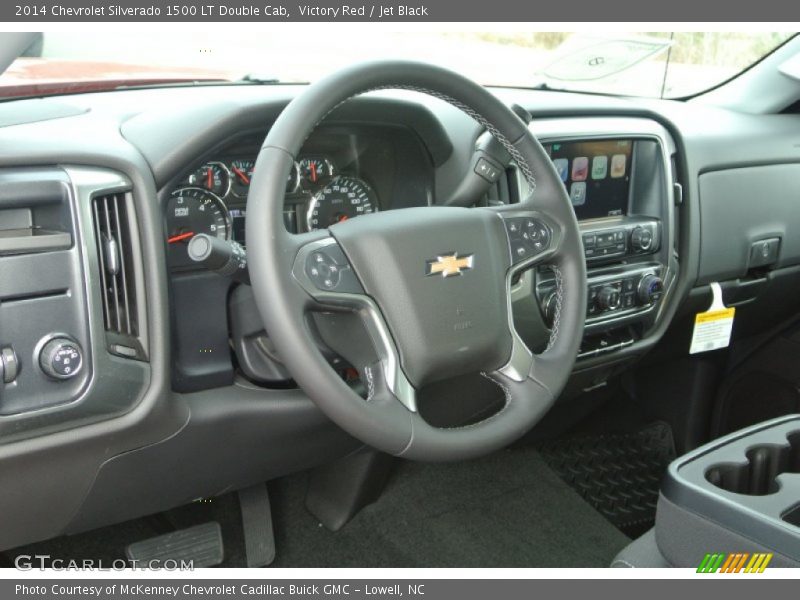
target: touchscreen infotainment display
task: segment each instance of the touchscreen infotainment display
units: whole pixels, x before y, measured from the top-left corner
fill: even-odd
[[[604,217],[626,215],[629,196],[631,160],[633,140],[604,140],[554,142],[545,144],[545,148],[552,160],[566,188],[577,216],[578,220]]]

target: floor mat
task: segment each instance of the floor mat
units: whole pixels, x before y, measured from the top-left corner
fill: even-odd
[[[284,567],[605,567],[630,540],[602,517],[554,473],[532,447],[503,451],[475,461],[447,464],[400,463],[380,501],[362,510],[349,524],[335,534],[322,527],[304,507],[306,476],[301,474],[269,483],[277,547],[275,566]],[[126,544],[213,519],[222,525],[226,566],[244,566],[244,548],[239,507],[235,494],[228,495],[94,531],[35,544],[4,553],[9,564],[17,554],[49,554],[54,558],[72,559],[93,558],[109,563],[122,557]]]
[[[0,566],[12,566],[15,557],[22,555],[46,555],[50,557],[43,562],[49,566],[54,559],[63,561],[91,559],[100,562],[107,567],[125,562],[125,548],[129,544],[210,521],[217,521],[223,530],[224,558],[221,567],[236,567],[245,565],[243,536],[237,494],[227,494],[221,497],[207,499],[161,513],[86,532],[36,543],[0,553]]]
[[[556,440],[543,444],[539,449],[545,461],[566,482],[613,524],[630,537],[637,537],[653,526],[659,488],[668,464],[676,457],[671,429],[666,423],[656,422],[635,433],[596,435],[584,435]]]
[[[453,464],[425,464],[402,462],[379,501],[363,510],[339,532],[333,533],[323,528],[304,508],[304,478],[296,477],[277,482],[272,487],[273,511],[276,516],[277,557],[274,566],[297,567],[605,567],[630,540],[604,519],[549,468],[534,448],[520,448],[500,452],[479,460]]]

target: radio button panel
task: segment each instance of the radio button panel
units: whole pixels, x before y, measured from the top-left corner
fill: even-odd
[[[638,219],[629,223],[606,226],[599,226],[595,229],[588,229],[588,224],[584,226],[582,237],[584,248],[584,253],[588,263],[600,261],[606,259],[650,254],[658,251],[660,247],[660,222],[655,219]]]

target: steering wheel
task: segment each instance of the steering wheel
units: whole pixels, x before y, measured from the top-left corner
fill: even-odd
[[[581,340],[586,302],[586,271],[578,225],[566,191],[544,149],[516,115],[483,87],[447,69],[419,63],[384,61],[355,65],[312,84],[284,109],[269,132],[257,158],[248,199],[246,231],[250,279],[260,314],[278,353],[297,383],[329,418],[354,437],[382,451],[407,458],[434,461],[463,459],[483,455],[509,444],[529,430],[551,406],[571,373]],[[292,234],[285,229],[283,210],[285,182],[305,140],[326,115],[353,96],[380,89],[414,90],[439,98],[464,111],[494,135],[510,153],[533,192],[521,203],[488,208],[424,207],[368,214],[310,233]],[[506,398],[503,408],[480,422],[461,427],[437,428],[427,423],[417,410],[417,392],[427,384],[477,372],[497,384]],[[513,274],[536,265],[549,265],[556,277],[555,316],[547,349],[533,355],[515,331],[511,311],[510,290]],[[359,372],[367,391],[363,398],[340,377],[320,350],[320,336],[338,341],[337,351]],[[326,313],[327,319],[315,318],[315,313]]]

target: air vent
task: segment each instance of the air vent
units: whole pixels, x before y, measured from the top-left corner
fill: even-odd
[[[109,349],[116,353],[131,357],[139,354],[137,338],[139,334],[135,272],[133,261],[134,255],[130,223],[128,216],[128,193],[118,193],[94,197],[92,206],[102,288],[102,296],[105,330],[114,337]]]

